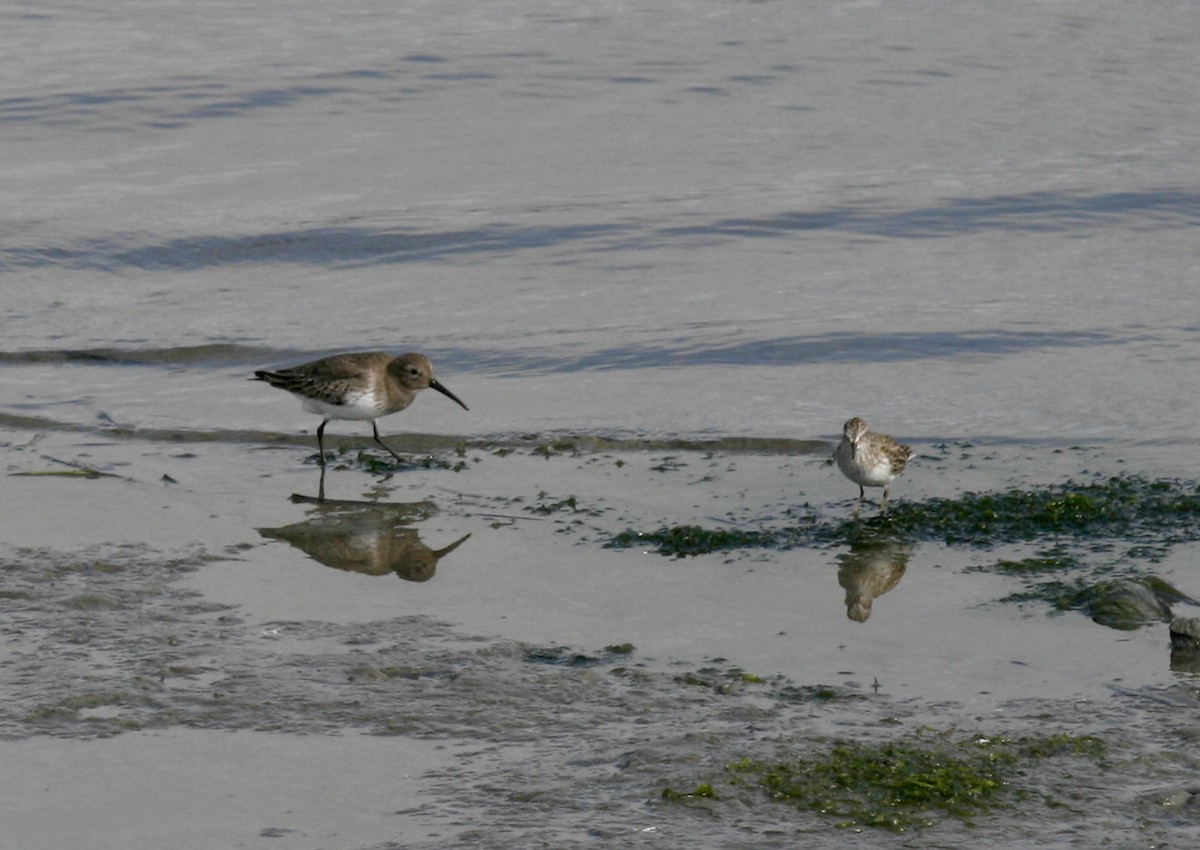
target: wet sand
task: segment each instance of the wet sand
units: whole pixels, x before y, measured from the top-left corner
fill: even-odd
[[[821,451],[768,453],[644,447],[573,450],[566,436],[439,453],[394,475],[335,465],[327,473],[328,505],[291,498],[315,490],[319,474],[308,450],[241,443],[115,440],[66,432],[10,443],[3,511],[13,537],[4,561],[9,632],[2,666],[7,697],[1,729],[12,747],[3,822],[24,848],[52,847],[95,833],[91,846],[268,846],[282,838],[295,847],[501,847],[539,839],[570,847],[605,840],[632,847],[686,839],[699,827],[739,847],[774,847],[780,830],[821,847],[842,840],[819,821],[784,807],[716,806],[712,815],[658,801],[663,788],[694,785],[749,754],[804,750],[840,738],[889,740],[929,728],[991,735],[1088,734],[1112,741],[1116,769],[1086,768],[1089,801],[1076,801],[1069,841],[1181,834],[1160,801],[1187,791],[1175,761],[1147,757],[1164,733],[1185,736],[1194,693],[1171,671],[1165,624],[1119,633],[1073,613],[999,602],[1020,583],[976,567],[1031,551],[1027,544],[980,549],[921,542],[872,561],[842,547],[738,551],[681,559],[605,546],[622,530],[692,522],[740,529],[787,522],[802,510],[847,517],[857,494]],[[1061,472],[1111,463],[1107,449],[918,445],[915,464],[895,485],[899,501],[1050,476],[1045,457]],[[1054,814],[1022,805],[1019,818],[997,813],[986,820],[997,842],[1025,841],[1056,823]],[[850,575],[897,564],[861,622],[848,616]],[[1155,565],[1155,573],[1199,596],[1186,548]],[[45,811],[102,776],[111,780],[47,829]],[[1048,763],[1026,780],[1062,795],[1072,782]],[[50,459],[88,465],[108,478],[13,474],[67,469]],[[931,833],[946,842],[962,827],[951,820]],[[67,497],[79,514],[67,519],[50,507]],[[838,694],[828,702],[799,696],[816,687]],[[1126,794],[1135,780],[1150,799]]]

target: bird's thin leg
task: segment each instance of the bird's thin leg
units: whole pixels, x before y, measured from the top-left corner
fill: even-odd
[[[323,435],[325,427],[329,420],[325,418],[317,429],[317,433],[320,462],[323,469],[326,462],[323,447]]]
[[[375,441],[386,450],[399,462],[403,462],[403,458],[383,442],[378,431],[376,422],[372,420],[373,433]]]
[[[860,485],[860,495],[852,515],[852,518],[857,519],[857,518],[862,507],[865,496],[865,489]]]
[[[887,503],[888,497],[888,490],[886,486],[883,491],[883,494],[881,502],[880,517],[886,514]]]
[[[318,501],[325,501],[325,474],[326,470],[324,465],[322,465],[320,471],[318,495]]]

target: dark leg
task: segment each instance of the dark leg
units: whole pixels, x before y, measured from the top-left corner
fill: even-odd
[[[880,516],[885,515],[886,511],[888,495],[888,490],[885,486],[883,493],[880,512]]]
[[[372,422],[373,432],[375,441],[386,450],[399,462],[403,462],[403,458],[385,444],[380,437],[376,423],[373,419]]]
[[[324,465],[321,465],[320,474],[318,496],[318,501],[325,501],[325,476],[326,470]]]
[[[865,491],[861,484],[860,487],[860,495],[852,515],[852,518],[857,519],[861,509],[865,496]]]
[[[320,462],[321,466],[325,467],[325,456],[323,448],[323,434],[326,424],[330,420],[326,419],[318,426],[317,433]]]

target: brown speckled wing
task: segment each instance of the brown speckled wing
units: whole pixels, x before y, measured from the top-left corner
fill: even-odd
[[[909,446],[900,444],[889,438],[885,438],[885,441],[881,447],[882,450],[888,458],[894,474],[898,475],[905,469],[907,462],[912,458],[913,452]]]
[[[384,365],[391,359],[385,354],[377,353],[338,355],[275,371],[259,371],[254,374],[272,386],[306,398],[314,399],[330,405],[342,405],[348,391],[363,388],[366,384],[365,376],[370,368],[378,363],[381,357]]]

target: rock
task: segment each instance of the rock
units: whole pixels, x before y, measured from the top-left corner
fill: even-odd
[[[1169,631],[1172,648],[1170,666],[1174,672],[1200,673],[1200,618],[1175,617],[1170,623]]]
[[[1171,610],[1167,600],[1176,601],[1181,594],[1160,579],[1150,577],[1135,579],[1124,579],[1097,584],[1083,594],[1082,607],[1095,622],[1115,629],[1132,630],[1152,622],[1165,622],[1171,620]]]
[[[1182,649],[1191,648],[1200,652],[1200,618],[1175,617],[1170,623],[1169,630],[1173,648]]]

